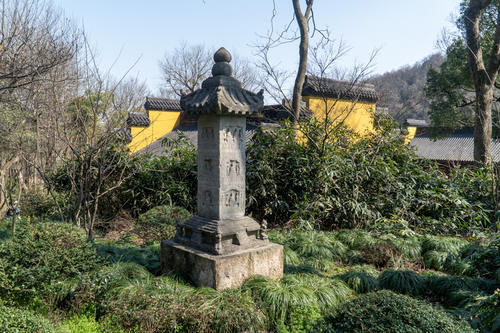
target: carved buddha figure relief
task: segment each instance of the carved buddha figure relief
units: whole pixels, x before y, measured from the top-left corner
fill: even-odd
[[[224,143],[228,145],[239,144],[242,142],[242,133],[243,135],[242,127],[238,126],[230,126],[226,128],[225,128],[223,132],[223,137]]]
[[[204,127],[202,128],[201,129],[201,138],[205,140],[213,140],[215,137],[214,132],[214,128],[210,127]]]
[[[240,207],[240,203],[241,197],[240,192],[237,190],[233,189],[228,191],[224,194],[224,203],[226,207]]]
[[[240,174],[240,162],[236,160],[230,160],[226,162],[226,176],[239,176]]]
[[[212,192],[208,190],[207,189],[204,193],[203,198],[203,205],[208,206],[212,206],[213,204]]]

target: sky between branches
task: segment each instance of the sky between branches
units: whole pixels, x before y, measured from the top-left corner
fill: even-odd
[[[224,46],[231,52],[255,61],[255,49],[251,46],[269,29],[273,5],[271,0],[111,0],[54,0],[54,4],[62,9],[68,17],[84,27],[91,44],[97,51],[97,58],[102,70],[110,72],[114,77],[121,77],[135,64],[129,74],[146,82],[152,92],[157,93],[161,80],[158,62],[165,52],[178,47],[182,41],[192,44],[202,44],[215,48]],[[333,38],[344,41],[351,49],[339,65],[346,67],[368,61],[371,50],[380,49],[375,61],[374,73],[383,73],[420,60],[426,56],[438,51],[436,42],[444,28],[453,29],[452,15],[456,15],[460,0],[316,0],[314,5],[317,25],[331,29]],[[282,48],[274,54],[275,61],[287,68],[293,69],[297,62],[298,46],[294,44]],[[278,12],[276,23],[277,28],[283,27],[292,18],[293,10],[289,0],[276,0]]]

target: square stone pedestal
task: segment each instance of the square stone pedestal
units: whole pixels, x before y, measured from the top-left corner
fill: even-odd
[[[234,253],[223,255],[212,255],[186,246],[175,242],[172,240],[165,240],[161,242],[161,252],[160,256],[161,268],[162,273],[175,272],[192,281],[195,285],[210,287],[218,290],[228,288],[235,288],[241,286],[245,280],[255,275],[261,275],[269,277],[273,279],[280,279],[283,275],[283,270],[284,254],[282,245],[272,243],[256,248],[244,250]]]

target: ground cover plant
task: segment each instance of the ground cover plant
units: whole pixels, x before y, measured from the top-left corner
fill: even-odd
[[[58,247],[44,249],[47,260],[37,262],[36,271],[41,284],[30,287],[38,293],[27,292],[11,279],[19,279],[13,272],[27,270],[33,259],[26,259],[9,266],[3,259],[0,269],[0,306],[7,307],[6,313],[17,313],[0,318],[20,332],[26,331],[24,322],[40,321],[40,333],[45,326],[53,332],[187,332],[202,331],[206,332],[273,331],[280,332],[337,331],[354,332],[361,327],[370,331],[447,332],[493,332],[498,326],[498,296],[500,285],[496,272],[500,267],[498,261],[498,238],[493,236],[480,242],[451,237],[429,236],[398,229],[391,233],[346,229],[333,232],[291,230],[269,232],[270,239],[285,246],[285,275],[279,282],[257,276],[247,281],[241,288],[219,292],[205,288],[196,288],[177,276],[158,276],[159,245],[139,245],[121,240],[97,239],[94,244],[86,242],[85,233],[70,225],[61,223],[30,223],[21,221],[17,236],[6,233],[0,247],[6,253],[6,248],[18,249],[28,236],[39,237],[41,244],[69,244],[58,232],[44,233],[47,228],[69,231],[70,239],[82,237],[83,243],[75,242],[86,256],[76,256],[74,264],[65,262],[64,252]],[[443,266],[426,266],[426,253],[433,251],[448,253]],[[48,267],[59,267],[53,261],[56,255],[61,254],[61,262],[72,269],[55,273]],[[43,245],[26,248],[24,256],[32,258],[43,249]],[[376,255],[367,254],[382,243],[385,248]],[[0,225],[0,231],[8,230],[10,224],[4,220]],[[464,271],[455,270],[458,263],[470,268]],[[381,312],[380,316],[369,316],[364,314],[374,313],[378,306]],[[380,260],[389,254],[390,260]]]

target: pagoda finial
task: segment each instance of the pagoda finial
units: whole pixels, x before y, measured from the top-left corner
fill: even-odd
[[[220,47],[215,53],[213,57],[215,63],[212,68],[212,76],[202,82],[201,88],[189,94],[182,96],[180,102],[182,108],[185,112],[193,114],[225,114],[242,115],[246,116],[259,113],[263,107],[263,95],[254,93],[243,88],[241,82],[236,78],[232,76],[232,67],[230,63],[232,56],[224,47]]]
[[[232,75],[232,67],[229,63],[232,59],[230,52],[223,47],[222,47],[218,49],[214,55],[214,59],[215,63],[212,68],[212,74],[214,77],[219,75],[230,76]]]

